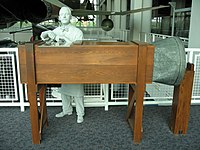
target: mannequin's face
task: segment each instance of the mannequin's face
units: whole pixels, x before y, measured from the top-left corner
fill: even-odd
[[[61,8],[59,14],[59,20],[60,20],[62,24],[66,25],[70,23],[71,15],[70,10],[66,8]]]

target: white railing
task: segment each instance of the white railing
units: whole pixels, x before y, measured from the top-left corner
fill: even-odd
[[[114,40],[129,41],[130,31],[131,30],[120,30],[122,29],[118,30],[113,29],[110,31],[105,31],[101,28],[97,27],[78,27],[83,31],[84,35],[84,39],[87,40]]]
[[[91,88],[89,88],[89,94],[85,96],[86,100],[86,105],[89,107],[105,107],[105,110],[108,110],[108,106],[113,105],[127,105],[128,93],[128,85],[120,84],[115,84],[109,85],[105,84],[107,85],[95,85],[95,86]],[[173,86],[164,85],[162,84],[155,83],[151,84],[148,84],[146,87],[145,99],[144,104],[151,104],[166,105],[171,104],[173,95]],[[18,59],[18,49],[16,48],[3,48],[5,49],[1,49],[1,53],[6,52],[5,56],[6,55],[12,53],[15,57],[16,61],[15,62],[16,69],[16,73],[13,73],[16,75],[15,80],[19,92],[17,97],[18,99],[17,101],[9,100],[7,96],[2,102],[0,100],[0,106],[18,106],[21,108],[21,112],[25,110],[25,106],[29,106],[29,104],[25,95],[26,95],[26,88],[24,88],[22,84],[20,84],[19,64]],[[186,53],[186,58],[187,62],[189,62],[194,63],[195,67],[195,74],[193,87],[192,100],[192,104],[200,104],[200,48],[187,48],[185,49]],[[60,106],[62,105],[58,98],[52,96],[51,89],[50,89],[48,93],[49,97],[49,101],[47,103],[48,106]],[[156,35],[150,34],[147,35],[151,35],[151,40],[155,40],[158,38],[168,38],[164,35],[163,35],[154,34]],[[99,90],[97,94],[95,92],[97,88]],[[182,40],[189,41],[187,40],[183,38]],[[93,89],[94,88],[94,92],[92,91]]]
[[[150,43],[158,40],[163,39],[170,37],[172,36],[167,35],[152,33],[148,33],[142,32],[140,35],[140,40],[146,42]],[[180,37],[179,37],[182,41],[184,43],[185,47],[188,47],[188,43],[189,39],[188,38]]]

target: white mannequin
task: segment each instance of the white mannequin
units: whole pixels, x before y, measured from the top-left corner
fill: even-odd
[[[55,44],[55,41],[57,45],[70,45],[74,42],[77,41],[82,41],[83,37],[83,34],[81,30],[77,28],[70,24],[70,20],[72,16],[71,14],[71,10],[67,7],[62,7],[59,12],[59,20],[61,23],[61,25],[52,31],[46,31],[42,32],[41,37],[41,39],[47,43],[48,44]]]
[[[83,38],[83,34],[81,30],[75,27],[70,24],[71,14],[71,10],[67,7],[62,7],[59,12],[59,19],[61,23],[61,25],[52,31],[43,31],[40,38],[48,44],[53,44],[66,46],[70,45],[74,42],[77,41],[81,41]],[[66,115],[71,115],[73,110],[71,103],[73,98],[74,100],[76,105],[77,119],[77,123],[82,123],[84,119],[83,120],[84,112],[84,93],[83,84],[62,84],[62,85],[59,91],[61,93],[62,105],[62,112],[56,114],[56,117],[62,117]]]

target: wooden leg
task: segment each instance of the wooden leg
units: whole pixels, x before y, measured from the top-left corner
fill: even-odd
[[[129,89],[129,97],[128,110],[126,118],[129,124],[133,131],[134,137],[133,135],[133,139],[134,143],[139,144],[141,142],[142,136],[142,125],[143,107],[143,102],[144,96],[145,86],[141,87],[134,86],[136,87],[134,89],[132,84],[131,86],[130,84]]]
[[[32,132],[32,140],[33,144],[40,144],[39,126],[38,108],[37,99],[37,91],[35,86],[33,85],[27,84],[28,92],[28,98],[30,105],[30,117]]]
[[[143,102],[145,89],[145,85],[143,86],[138,86],[136,92],[136,97],[135,112],[134,128],[134,143],[140,143],[142,138],[142,126],[143,110]]]
[[[34,45],[31,43],[27,43],[26,46],[26,55],[27,73],[27,82],[28,94],[28,98],[30,105],[30,116],[32,132],[32,140],[33,144],[40,144],[39,126],[38,108],[37,99],[37,85],[35,79],[36,81],[35,68],[35,60],[33,50],[34,52]]]
[[[137,70],[136,83],[135,85],[129,85],[129,95],[128,112],[126,118],[128,121],[128,122],[133,130],[133,142],[137,144],[138,144],[141,142],[142,136],[142,126],[143,108],[143,103],[145,90],[146,84],[146,73],[147,65],[146,67],[147,59],[147,49],[146,45],[139,45],[138,62]]]
[[[192,92],[193,83],[194,73],[194,66],[195,65],[187,63],[187,68],[183,79],[180,85],[174,87],[174,93],[172,107],[172,116],[170,126],[171,129],[174,134],[180,134],[178,133],[185,134],[186,134],[188,126],[189,117],[190,113],[190,108]]]

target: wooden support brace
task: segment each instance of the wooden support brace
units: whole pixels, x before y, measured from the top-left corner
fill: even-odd
[[[42,130],[45,124],[47,128],[48,124],[47,112],[46,103],[46,85],[41,85],[40,89],[39,90],[40,107],[40,125],[39,129],[40,139],[42,138]]]
[[[135,91],[134,85],[130,84],[129,87],[128,103],[128,110],[126,115],[126,119],[128,122],[128,118],[129,120],[131,116],[135,116],[133,115],[134,111],[134,104],[136,100],[135,94],[136,96]]]
[[[176,86],[174,86],[174,90],[172,108],[172,114],[170,126],[171,129],[174,134],[186,134],[188,126],[189,117],[190,113],[190,108],[192,92],[193,85],[194,71],[194,65],[189,63],[188,62],[184,77],[180,85]]]

